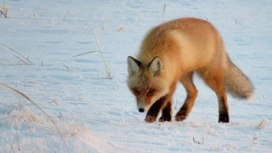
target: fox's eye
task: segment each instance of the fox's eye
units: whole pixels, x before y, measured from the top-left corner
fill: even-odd
[[[153,96],[156,90],[154,89],[149,89],[147,93],[147,96]]]
[[[134,95],[136,96],[140,95],[140,91],[139,93],[138,89],[135,88],[131,90]]]

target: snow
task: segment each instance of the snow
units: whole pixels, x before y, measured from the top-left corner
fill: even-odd
[[[127,1],[123,0],[93,1],[50,0],[43,2],[32,0],[25,1],[19,0],[4,1],[8,9],[8,18],[0,17],[0,82],[10,86],[25,94],[45,111],[56,124],[57,129],[48,117],[35,106],[17,93],[0,84],[0,153],[18,152],[89,152],[93,153],[138,152],[145,153],[154,152],[196,152],[200,153],[209,152],[258,152],[267,153],[272,151],[272,129],[271,125],[272,115],[272,90],[271,86],[272,82],[272,27],[271,15],[272,11],[272,2],[268,0],[253,1],[233,0],[216,1],[212,0],[178,1],[167,0],[163,1]],[[217,123],[218,114],[216,97],[212,91],[205,86],[201,80],[196,77],[195,81],[199,94],[195,105],[189,117],[183,122],[176,122],[164,123],[156,122],[151,124],[144,122],[144,114],[138,113],[134,98],[128,90],[126,85],[127,67],[126,59],[128,55],[135,56],[144,35],[151,27],[168,20],[186,16],[191,16],[209,20],[218,28],[224,38],[228,52],[234,63],[238,65],[252,81],[256,88],[255,99],[251,101],[240,101],[229,96],[230,123],[226,124]],[[105,68],[100,52],[96,52],[76,57],[73,57],[82,53],[100,50],[93,33],[95,33],[101,46],[103,55],[108,64],[113,79],[106,79]],[[173,102],[174,114],[182,104],[185,97],[185,90],[179,85]],[[24,58],[10,49],[13,49],[28,59],[24,63],[17,57]]]

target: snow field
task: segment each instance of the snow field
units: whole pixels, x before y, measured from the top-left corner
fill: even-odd
[[[60,132],[60,136],[50,120],[36,107],[23,97],[0,85],[0,153],[23,152],[101,152],[109,153],[122,152],[162,152],[238,152],[257,152],[268,153],[272,150],[271,109],[272,105],[271,88],[272,78],[271,67],[272,49],[271,45],[272,37],[271,23],[272,6],[269,0],[253,1],[213,1],[157,1],[86,1],[82,0],[76,1],[52,0],[45,2],[30,0],[26,1],[15,0],[4,2],[9,9],[8,18],[0,18],[0,81],[24,93],[45,111],[55,122]],[[227,124],[221,124],[217,123],[218,114],[216,98],[213,92],[205,86],[201,80],[195,77],[195,84],[200,92],[190,116],[183,122],[158,123],[148,124],[144,121],[144,114],[138,113],[134,99],[125,84],[127,72],[126,57],[130,55],[134,56],[144,35],[151,27],[168,20],[187,16],[193,16],[208,20],[216,26],[224,38],[228,52],[234,63],[238,65],[252,81],[256,89],[255,99],[251,102],[236,100],[229,96],[230,118],[231,122]],[[103,56],[109,64],[113,79],[106,78],[103,60],[98,52],[73,57],[80,54],[100,49],[93,34],[95,32],[101,45]],[[178,111],[185,97],[184,89],[179,85],[173,103],[174,111],[173,115]],[[26,64],[19,59],[20,55],[14,52],[10,48],[27,57],[32,64]]]

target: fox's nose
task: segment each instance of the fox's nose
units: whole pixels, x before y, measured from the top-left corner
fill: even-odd
[[[143,108],[139,108],[138,111],[142,113],[144,112],[144,109]]]

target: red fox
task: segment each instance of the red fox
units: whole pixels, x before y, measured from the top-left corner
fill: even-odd
[[[194,73],[198,74],[210,88],[214,91],[217,96],[218,101],[219,117],[218,122],[229,123],[229,114],[226,91],[235,97],[245,99],[249,98],[253,95],[254,89],[253,85],[249,79],[230,59],[226,51],[223,40],[218,31],[212,24],[205,20],[194,18],[181,18],[164,23],[151,29],[142,42],[140,49],[135,59],[129,55],[127,59],[128,67],[128,72],[127,85],[136,98],[138,110],[140,112],[147,112],[145,122],[152,122],[156,121],[158,115],[161,111],[161,116],[158,121],[171,121],[172,107],[172,98],[178,82],[182,84],[186,90],[187,96],[183,105],[177,113],[175,117],[175,121],[183,121],[189,114],[193,106],[198,93],[192,78]]]

